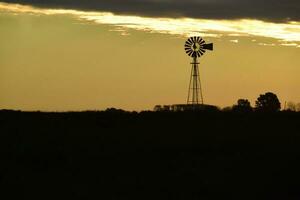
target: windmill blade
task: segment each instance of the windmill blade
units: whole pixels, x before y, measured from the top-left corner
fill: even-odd
[[[191,48],[185,48],[185,51],[192,50]]]
[[[198,43],[201,44],[205,43],[206,42],[202,39],[204,38],[199,37]]]
[[[184,44],[185,48],[191,48],[191,45],[185,44],[185,46]]]
[[[197,54],[199,58],[202,54],[198,51]]]
[[[202,38],[200,43],[201,45],[205,44],[205,42]]]
[[[206,51],[204,49],[200,49],[199,51],[204,54]]]
[[[191,55],[193,52],[194,51],[189,51],[188,54],[190,57]]]
[[[192,51],[194,50],[191,49],[187,50],[187,52],[194,52]]]
[[[191,40],[193,44],[194,42],[194,37],[191,37]]]
[[[193,51],[186,51],[186,52],[189,56]]]
[[[192,41],[191,43],[188,39],[185,43],[187,45],[192,45]]]
[[[190,49],[185,49],[186,52],[193,51]]]
[[[194,43],[197,43],[197,37],[195,36],[193,37],[194,41],[193,39]]]
[[[212,51],[213,49],[213,43],[208,43],[210,44],[205,44],[203,45],[203,49],[210,50]]]
[[[191,44],[193,44],[193,42],[191,38],[190,38],[186,41],[189,42]]]

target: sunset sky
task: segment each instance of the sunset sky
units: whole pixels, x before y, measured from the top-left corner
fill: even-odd
[[[190,36],[201,36],[205,41],[214,43],[214,51],[206,53],[200,60],[200,73],[205,103],[223,107],[232,105],[240,98],[248,98],[254,107],[255,100],[260,94],[270,91],[277,94],[282,104],[286,101],[300,102],[300,0],[294,0],[203,0],[91,0],[8,0],[0,1],[0,109],[41,110],[45,111],[102,110],[111,107],[137,111],[151,109],[158,104],[179,104],[186,103],[191,66],[190,65],[191,58],[185,54],[183,46],[186,39]]]

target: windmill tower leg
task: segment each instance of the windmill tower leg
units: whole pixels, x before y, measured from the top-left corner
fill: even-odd
[[[197,62],[197,58],[193,58],[191,73],[189,87],[188,93],[187,104],[196,105],[203,104],[203,98],[201,84],[200,80],[199,69],[198,67],[199,63]]]

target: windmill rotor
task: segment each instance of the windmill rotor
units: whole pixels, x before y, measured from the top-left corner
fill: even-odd
[[[202,38],[197,36],[193,36],[193,37],[188,38],[186,42],[185,43],[184,47],[185,51],[189,56],[194,58],[201,57],[206,51],[207,50],[213,50],[213,43],[207,44],[206,43]]]

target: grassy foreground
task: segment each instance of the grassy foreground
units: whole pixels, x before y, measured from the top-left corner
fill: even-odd
[[[139,113],[118,111],[53,113],[8,111],[2,110],[0,114],[0,150],[1,156],[0,173],[1,189],[12,197],[16,196],[46,199],[79,197],[83,199],[152,199],[219,199],[223,198],[236,199],[300,199],[300,113],[283,112],[273,113],[192,112],[143,112]]]

